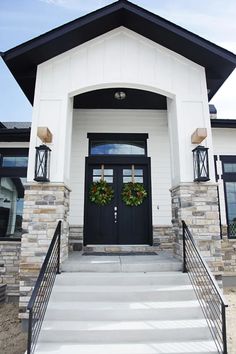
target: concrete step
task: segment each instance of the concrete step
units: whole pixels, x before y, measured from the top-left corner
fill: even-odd
[[[157,255],[139,256],[140,255],[130,256],[82,256],[79,252],[75,252],[70,255],[69,259],[64,262],[61,267],[63,272],[94,272],[98,273],[123,272],[163,272],[180,271],[182,268],[182,263],[171,255],[165,253],[161,253]]]
[[[107,262],[109,268],[113,261],[119,264],[121,268],[125,263],[133,267],[131,272],[108,272],[103,273],[91,272],[66,272],[57,276],[49,302],[35,354],[42,354],[48,352],[56,354],[95,354],[153,354],[157,353],[168,354],[196,354],[217,353],[208,326],[187,275],[176,271],[161,272],[153,271],[147,273],[134,271],[133,265],[139,264],[140,268],[144,264],[167,264],[180,263],[174,259],[172,263],[169,257],[146,256],[118,257],[113,257]],[[97,267],[96,259],[100,259],[103,264],[109,257],[93,257],[88,261],[89,256],[81,258],[85,265],[94,262]],[[74,262],[78,262],[78,258],[74,257]]]
[[[156,341],[163,342],[167,341],[200,340],[210,340],[210,335],[206,321],[202,319],[196,319],[194,320],[155,321],[157,320],[145,321],[49,321],[45,320],[43,323],[40,336],[40,340],[46,342],[53,342],[55,341],[65,343],[71,342],[84,343],[123,343],[137,341],[135,342]]]
[[[177,320],[186,319],[200,319],[204,317],[197,301],[155,302],[122,302],[55,302],[51,301],[45,317],[46,320],[74,320],[87,321],[91,320],[95,321],[108,320],[118,321],[151,320],[170,320],[174,318]]]
[[[120,302],[141,301],[178,301],[195,300],[195,293],[191,285],[167,286],[137,286],[133,287],[125,286],[88,286],[54,286],[54,290],[51,295],[51,301],[116,301]]]
[[[168,284],[177,285],[185,285],[189,284],[189,277],[187,273],[175,272],[160,272],[140,273],[142,272],[134,273],[136,272],[130,273],[121,273],[82,273],[66,272],[57,276],[56,281],[56,285],[116,285],[118,286],[123,285],[130,285],[134,286],[142,284],[143,285],[170,285]]]
[[[177,342],[172,341],[171,343],[163,343],[152,341],[154,342],[148,342],[140,343],[134,342],[122,344],[119,343],[102,345],[104,344],[92,344],[64,343],[59,345],[54,343],[41,343],[37,346],[36,351],[37,354],[43,354],[47,353],[54,354],[100,354],[194,354],[218,354],[213,341],[205,341],[201,341]]]

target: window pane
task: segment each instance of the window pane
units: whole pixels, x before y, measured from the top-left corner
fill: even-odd
[[[135,182],[139,183],[143,183],[143,177],[135,177]]]
[[[234,163],[224,163],[224,172],[227,173],[236,173],[236,164]]]
[[[225,183],[226,189],[226,193],[228,216],[229,237],[236,237],[236,182],[227,182]]]
[[[93,176],[93,182],[96,182],[101,180],[101,176]]]
[[[104,180],[108,183],[113,183],[113,177],[104,176]]]
[[[143,176],[143,170],[141,169],[135,169],[135,176]]]
[[[9,156],[4,156],[2,162],[2,166],[5,167],[27,167],[28,161],[28,157],[16,156],[15,157]]]
[[[144,141],[138,142],[116,141],[118,142],[106,141],[91,141],[91,145],[90,152],[91,155],[145,155],[145,143]]]
[[[123,183],[125,183],[132,182],[132,177],[123,177]]]
[[[93,169],[93,175],[96,176],[101,176],[101,169]]]
[[[132,176],[132,169],[123,169],[123,176]]]
[[[113,176],[113,170],[111,169],[104,169],[104,175],[109,176]]]
[[[0,181],[0,237],[20,237],[22,233],[22,227],[24,195],[24,183],[26,180],[26,178],[14,178],[2,177]]]

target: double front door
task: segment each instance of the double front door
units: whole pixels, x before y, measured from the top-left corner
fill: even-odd
[[[84,244],[88,244],[151,244],[150,224],[151,222],[150,198],[149,163],[126,163],[122,164],[102,163],[90,163],[87,160],[85,203],[85,225]],[[89,195],[89,191],[93,182],[99,181],[102,177],[114,191],[114,196],[108,205],[101,206],[90,201]],[[142,184],[147,192],[147,196],[139,206],[127,206],[122,199],[122,191],[124,184],[132,181],[137,182]]]

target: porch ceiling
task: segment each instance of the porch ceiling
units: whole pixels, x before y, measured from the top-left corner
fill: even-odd
[[[124,26],[175,52],[180,54],[206,68],[207,84],[209,91],[209,99],[211,99],[236,66],[236,56],[232,53],[188,31],[126,0],[121,0],[114,3],[52,30],[44,34],[7,51],[1,54],[6,64],[27,97],[32,104],[33,102],[37,65],[83,43],[120,26]]]
[[[160,109],[166,110],[167,108],[166,97],[158,94],[142,90],[133,89],[127,88],[112,88],[108,89],[104,89],[92,91],[78,95],[74,97],[74,108],[79,108],[102,109]],[[113,97],[117,91],[122,91],[126,93],[126,98],[123,100],[118,100]]]

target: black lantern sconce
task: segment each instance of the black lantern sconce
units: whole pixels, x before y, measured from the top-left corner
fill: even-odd
[[[208,152],[208,148],[198,145],[193,151],[192,149],[193,155],[193,159],[194,177],[194,181],[197,182],[205,182],[210,180],[209,175],[209,171]]]
[[[34,180],[38,182],[49,182],[50,162],[50,156],[51,150],[48,146],[44,145],[39,145],[41,146],[36,147],[36,151],[35,168],[35,176]]]

